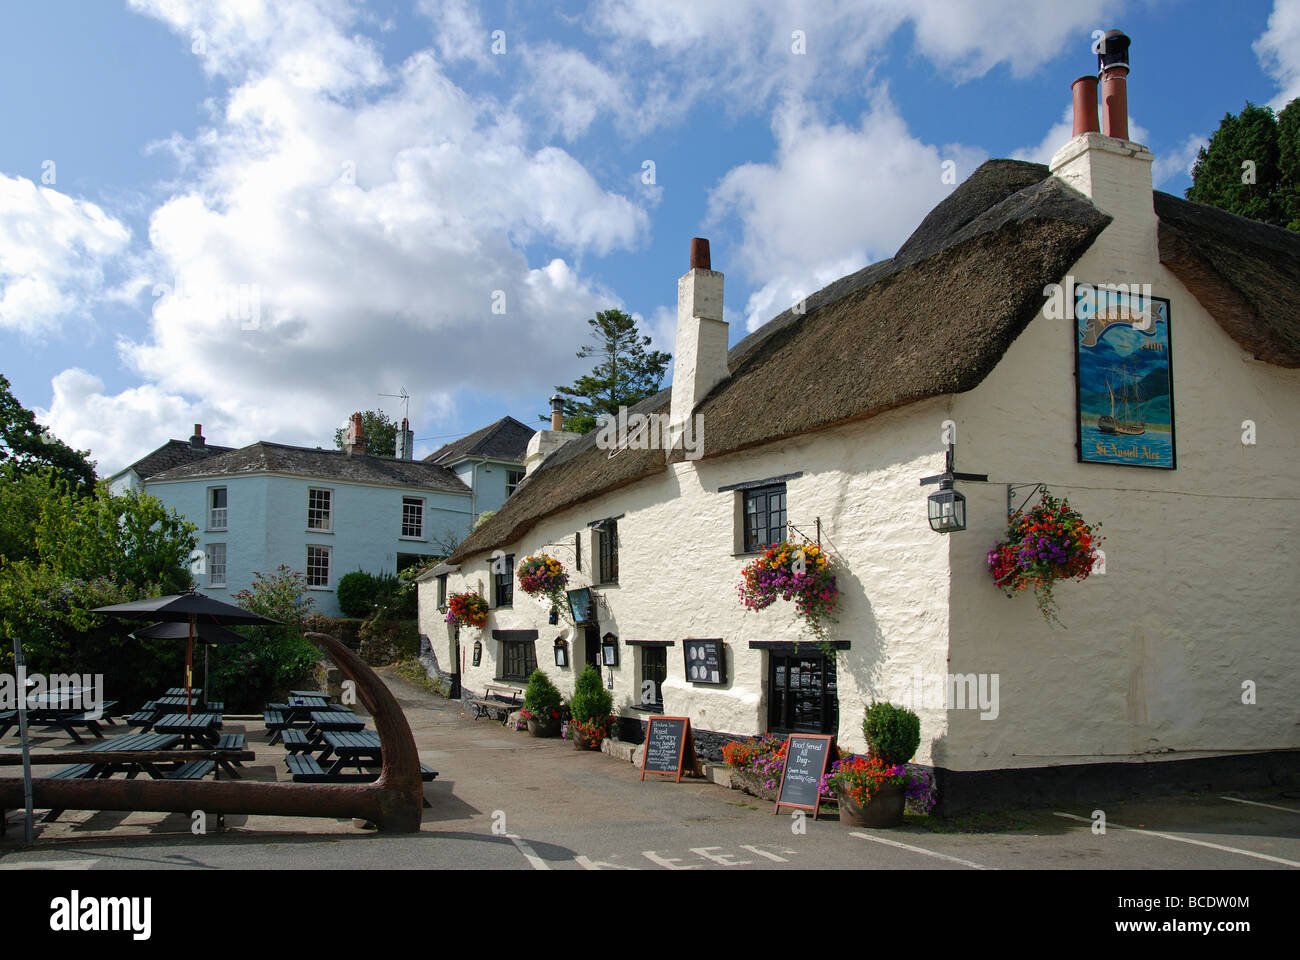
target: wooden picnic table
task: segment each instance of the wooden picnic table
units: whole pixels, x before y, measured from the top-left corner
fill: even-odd
[[[86,752],[142,752],[168,750],[181,740],[181,736],[176,734],[139,733],[124,735],[105,740],[88,748]],[[159,769],[154,762],[142,761],[127,763],[114,761],[102,764],[94,763],[92,772],[81,778],[87,779],[106,778],[117,772],[125,772],[128,779],[134,779],[139,773],[144,772],[154,779],[164,779],[167,773]]]
[[[184,698],[186,695],[186,688],[182,687],[173,687],[166,690],[165,697],[179,697]],[[203,688],[194,687],[190,689],[190,694],[196,702],[202,698]]]
[[[344,767],[355,765],[359,773],[363,771],[363,766],[378,766],[382,764],[382,750],[378,733],[369,730],[357,731],[333,731],[322,733],[322,740],[328,746],[316,761],[323,766],[328,762],[332,763],[325,771],[327,775],[334,775],[342,772]]]
[[[330,711],[315,711],[310,714],[312,724],[307,733],[309,742],[315,744],[321,743],[325,734],[331,732],[358,732],[364,730],[366,724],[356,714],[350,711],[338,710]]]
[[[290,725],[307,721],[313,711],[319,711],[329,707],[329,701],[327,697],[318,694],[306,696],[291,696],[283,706],[284,720]]]
[[[99,725],[100,720],[108,721],[106,715],[91,717],[90,712],[81,707],[71,708],[44,707],[26,710],[28,726],[57,727],[63,730],[78,744],[86,743],[73,728],[76,725],[83,726],[98,739],[103,739],[104,735]],[[5,735],[9,729],[18,727],[17,711],[7,711],[0,719],[0,736]],[[104,706],[111,706],[115,701]]]
[[[164,715],[154,722],[153,728],[157,733],[172,734],[179,734],[184,741],[183,748],[188,750],[195,741],[209,747],[213,746],[219,737],[216,731],[222,727],[222,718],[220,714],[210,713],[201,713],[190,715],[178,713]]]

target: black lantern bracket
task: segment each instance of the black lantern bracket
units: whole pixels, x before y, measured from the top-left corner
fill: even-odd
[[[969,482],[988,482],[988,474],[972,474],[954,471],[955,445],[951,440],[948,444],[945,459],[945,473],[923,478],[919,481],[922,486],[938,484],[941,492],[930,495],[931,507],[931,527],[938,532],[947,532],[965,529],[964,514],[965,498],[954,492],[954,482],[958,480]],[[940,529],[934,522],[934,503],[937,499],[951,501],[946,505],[960,511],[953,510],[957,519],[956,524],[946,529]]]
[[[1009,520],[1021,512],[1030,499],[1037,494],[1046,490],[1045,483],[1007,484],[1007,516]],[[1017,508],[1015,504],[1017,492],[1029,488],[1030,492]]]

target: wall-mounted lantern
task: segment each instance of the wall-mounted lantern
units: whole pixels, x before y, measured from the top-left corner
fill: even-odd
[[[472,665],[476,667],[480,666],[482,657],[482,645],[481,641],[477,640],[473,644]]]
[[[554,625],[558,624],[559,613],[556,607],[552,606],[549,613],[548,622],[550,625]]]
[[[568,648],[566,642],[563,637],[557,637],[554,643],[554,653],[555,665],[558,667],[564,667],[568,666]]]
[[[947,449],[945,470],[943,474],[920,479],[920,485],[940,484],[940,489],[928,497],[928,515],[930,526],[935,532],[944,533],[954,532],[966,529],[966,498],[952,488],[955,480],[987,482],[989,476],[954,472],[954,444],[950,442]]]
[[[602,664],[608,667],[618,666],[618,647],[616,634],[608,633],[602,637],[601,643],[602,659]]]

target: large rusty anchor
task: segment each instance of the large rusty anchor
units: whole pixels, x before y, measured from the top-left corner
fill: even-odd
[[[420,830],[423,789],[418,754],[409,724],[395,698],[369,666],[337,639],[320,633],[308,633],[304,635],[319,646],[355,684],[359,697],[372,715],[381,744],[383,761],[379,779],[369,784],[324,784],[260,783],[245,781],[90,780],[58,780],[35,776],[32,781],[34,806],[41,808],[163,812],[272,815],[362,819],[375,823],[381,832],[412,833]],[[0,809],[15,809],[24,805],[22,779],[0,778]]]

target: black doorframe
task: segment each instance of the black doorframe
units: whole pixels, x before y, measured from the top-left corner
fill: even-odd
[[[461,652],[459,638],[459,623],[453,626],[453,658],[452,687],[449,697],[451,699],[460,699],[461,695]]]
[[[601,642],[598,624],[590,623],[584,627],[585,645],[585,663],[595,665],[599,673],[602,666],[601,659]]]
[[[767,721],[768,731],[779,734],[802,733],[837,734],[839,715],[837,666],[836,657],[812,652],[796,654],[792,651],[773,649],[768,651],[767,678]],[[791,662],[821,660],[821,683],[817,695],[820,700],[820,722],[815,730],[811,724],[796,725],[790,722],[794,713],[789,679]],[[782,703],[785,709],[778,712],[776,674],[777,660],[784,660],[786,682]]]

